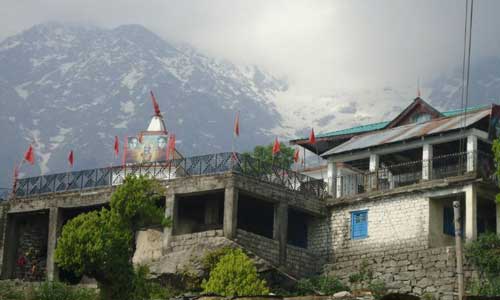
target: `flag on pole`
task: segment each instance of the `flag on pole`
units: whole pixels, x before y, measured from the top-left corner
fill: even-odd
[[[175,157],[175,138],[176,140],[175,134],[171,134],[169,137],[167,148],[166,157],[167,160],[171,159],[169,158],[174,159]]]
[[[16,193],[18,177],[19,177],[19,165],[15,164],[13,175],[13,191],[14,195]]]
[[[68,161],[71,167],[73,167],[74,161],[74,155],[73,150],[71,150],[68,157]]]
[[[296,163],[300,160],[299,159],[300,150],[297,148],[296,147],[293,157],[294,162]]]
[[[273,156],[277,154],[279,151],[280,153],[280,144],[278,138],[279,137],[276,137],[274,142],[272,150],[272,154]]]
[[[119,140],[118,136],[115,136],[114,144],[114,148],[115,156],[118,156],[119,154]]]
[[[151,96],[152,100],[155,113],[156,116],[160,116],[161,114],[159,106],[154,95],[152,91],[150,91]]]
[[[312,145],[316,144],[316,140],[314,132],[314,130],[312,127],[311,130],[308,143]]]
[[[235,136],[237,136],[238,137],[240,133],[239,120],[239,110],[236,115],[234,126],[234,132]]]
[[[29,164],[34,165],[35,160],[34,155],[34,151],[32,146],[31,143],[28,149],[25,153],[24,156],[24,160],[28,162]]]

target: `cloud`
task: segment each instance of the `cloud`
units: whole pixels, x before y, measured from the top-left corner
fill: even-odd
[[[210,55],[230,60],[237,63],[256,64],[289,81],[294,93],[282,94],[295,102],[310,101],[345,90],[376,89],[388,86],[414,88],[418,77],[424,82],[429,81],[438,73],[461,66],[462,59],[465,1],[447,0],[418,0],[410,1],[388,0],[381,1],[285,0],[255,0],[251,1],[235,0],[178,1],[156,0],[71,0],[2,0],[4,9],[0,11],[0,38],[14,34],[37,23],[48,21],[58,21],[91,24],[110,28],[123,24],[133,23],[141,24],[167,39],[191,44]],[[474,10],[473,57],[498,55],[500,47],[500,19],[495,15],[500,9],[500,2],[492,0],[476,1]],[[368,99],[360,99],[355,102],[371,101]]]

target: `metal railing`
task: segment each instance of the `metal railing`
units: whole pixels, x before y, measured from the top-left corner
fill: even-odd
[[[117,185],[121,184],[127,175],[144,175],[161,180],[171,180],[177,178],[204,175],[213,175],[231,172],[252,177],[265,182],[279,185],[290,190],[310,194],[320,198],[325,195],[326,185],[323,181],[268,163],[263,162],[249,156],[236,153],[218,153],[145,164],[138,164],[94,169],[24,178],[18,180],[15,192],[15,196],[26,196],[67,191],[73,191]]]
[[[10,195],[12,191],[12,189],[8,188],[0,188],[0,202],[3,201],[7,200]]]
[[[468,170],[473,170],[477,171],[477,175],[488,180],[496,181],[496,177],[495,173],[496,167],[492,154],[484,152],[478,151],[476,152],[463,152],[444,155],[434,157],[430,160],[422,160],[384,166],[373,172],[366,171],[366,172],[359,171],[355,173],[338,176],[333,179],[336,185],[336,197],[345,197],[372,191],[384,191],[399,187],[411,185],[427,180],[447,178],[466,174]]]

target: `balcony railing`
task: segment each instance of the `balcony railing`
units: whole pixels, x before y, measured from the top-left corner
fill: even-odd
[[[496,181],[495,170],[495,164],[492,154],[479,151],[477,152],[466,152],[456,153],[433,157],[431,160],[425,160],[415,161],[381,167],[376,172],[360,172],[339,176],[333,179],[336,189],[336,197],[346,197],[372,191],[383,191],[393,189],[399,187],[413,185],[427,180],[447,178],[466,174],[470,170],[477,171],[477,175],[488,180]]]
[[[170,180],[184,177],[221,174],[230,172],[245,175],[266,182],[279,185],[287,189],[316,196],[320,198],[324,196],[326,184],[322,181],[272,164],[266,163],[248,156],[237,153],[219,153],[146,164],[138,164],[94,169],[24,178],[18,180],[15,191],[15,196],[27,196],[68,191],[75,191],[101,187],[112,186],[121,184],[127,175],[144,175],[161,180]]]

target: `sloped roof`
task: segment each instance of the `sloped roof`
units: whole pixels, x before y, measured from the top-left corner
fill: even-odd
[[[476,110],[465,114],[456,112],[454,116],[436,119],[423,123],[416,123],[400,126],[356,136],[336,147],[322,154],[322,156],[328,156],[345,152],[382,145],[420,137],[427,135],[431,135],[463,128],[465,120],[465,127],[469,126],[490,115],[491,108],[486,109]]]

